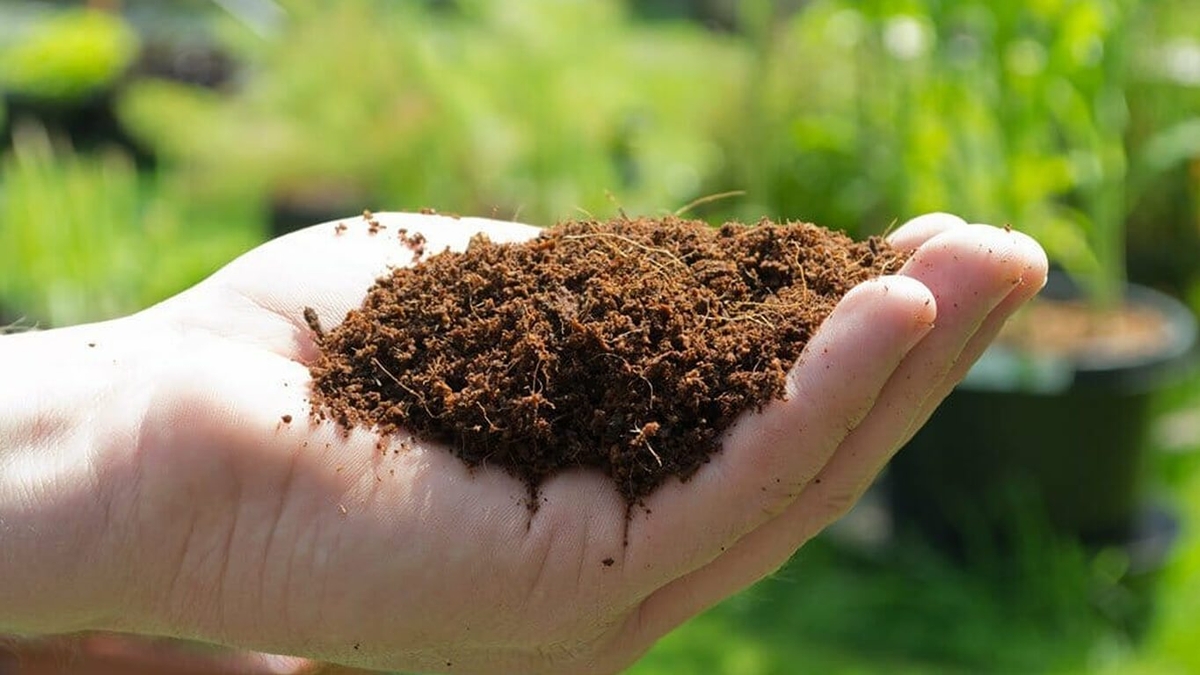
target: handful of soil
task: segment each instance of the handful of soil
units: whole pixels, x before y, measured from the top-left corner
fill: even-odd
[[[563,223],[522,244],[497,244],[477,235],[464,253],[445,252],[381,278],[339,327],[318,337],[322,354],[312,366],[314,414],[333,419],[345,428],[372,427],[384,435],[406,432],[444,444],[469,465],[499,465],[526,483],[533,498],[541,481],[562,469],[581,466],[598,468],[613,478],[626,501],[633,505],[672,475],[686,480],[718,449],[721,435],[739,414],[783,395],[786,373],[838,300],[861,280],[897,271],[907,257],[876,237],[860,243],[807,223],[709,226],[696,220],[623,218],[608,222],[584,221]]]

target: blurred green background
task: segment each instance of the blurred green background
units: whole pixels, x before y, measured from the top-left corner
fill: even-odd
[[[974,221],[1012,225],[1039,238],[1054,260],[1102,299],[1113,297],[1125,276],[1200,305],[1200,5],[1191,0],[744,0],[412,0],[391,2],[295,0],[6,2],[0,11],[0,326],[60,326],[133,312],[185,288],[260,241],[300,226],[371,210],[435,210],[547,224],[584,215],[665,214],[698,202],[688,213],[706,219],[804,219],[863,236],[929,210],[955,211]],[[633,673],[1200,673],[1200,453],[1200,384],[1188,378],[1161,397],[1151,439],[1156,494],[1181,512],[1182,534],[1162,569],[1135,570],[1126,555],[1036,530],[1023,540],[1017,561],[950,560],[919,541],[886,539],[887,512],[871,500],[831,533],[808,546],[780,573],[686,625],[649,654]]]

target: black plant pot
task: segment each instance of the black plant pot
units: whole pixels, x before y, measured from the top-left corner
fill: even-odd
[[[1158,311],[1166,320],[1169,337],[1159,352],[1135,357],[1107,358],[1101,354],[1036,358],[993,345],[912,441],[896,456],[887,477],[896,530],[914,532],[951,552],[996,554],[1011,550],[1029,527],[1075,538],[1089,545],[1126,545],[1147,537],[1146,523],[1162,523],[1162,518],[1145,518],[1148,508],[1146,435],[1153,395],[1190,367],[1197,335],[1196,320],[1187,308],[1173,299],[1145,287],[1129,286],[1126,302]],[[1069,299],[1078,293],[1063,277],[1056,277],[1042,293],[1045,298]]]

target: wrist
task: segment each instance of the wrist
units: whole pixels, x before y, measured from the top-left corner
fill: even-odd
[[[114,456],[133,452],[139,428],[135,382],[145,373],[146,356],[136,343],[128,341],[127,319],[104,323],[0,337],[0,441],[0,633],[37,634],[123,628],[128,571],[118,570],[120,524],[111,520],[111,486],[104,480],[105,466]]]

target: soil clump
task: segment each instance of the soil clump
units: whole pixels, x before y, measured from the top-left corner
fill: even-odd
[[[670,218],[567,221],[522,244],[498,244],[478,235],[464,252],[442,252],[377,280],[363,303],[338,326],[324,332],[307,316],[322,354],[312,365],[314,415],[335,420],[344,428],[369,427],[386,436],[407,433],[444,444],[469,465],[501,466],[528,485],[533,509],[538,484],[561,469],[595,467],[610,476],[629,505],[636,503],[673,475],[686,481],[719,447],[722,435],[739,415],[783,396],[787,371],[839,299],[860,281],[897,271],[908,257],[876,237],[860,242],[807,223],[708,226],[702,222]]]

